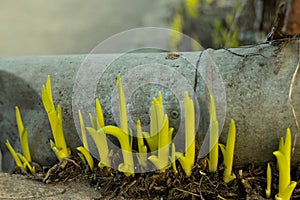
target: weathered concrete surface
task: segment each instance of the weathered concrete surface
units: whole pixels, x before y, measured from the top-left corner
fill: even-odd
[[[79,200],[83,199],[86,200],[97,199],[101,197],[100,193],[96,191],[93,187],[89,186],[86,179],[78,179],[74,181],[62,183],[54,184],[44,184],[44,183],[32,180],[20,175],[12,175],[4,173],[0,173],[0,199],[9,199],[13,200],[20,199],[26,199],[31,200],[35,199],[46,200],[68,200],[72,199]]]
[[[299,59],[299,42],[293,42],[291,43],[284,43],[278,46],[268,45],[262,45],[235,49],[232,51],[246,57],[233,54],[225,50],[221,50],[213,56],[216,63],[223,67],[219,68],[226,86],[226,93],[227,109],[225,125],[223,131],[227,132],[229,121],[232,117],[236,121],[237,129],[237,135],[235,155],[235,162],[240,164],[249,162],[253,162],[259,164],[265,164],[264,162],[274,158],[272,152],[278,149],[279,137],[285,136],[286,129],[290,127],[293,135],[298,134],[296,130],[295,123],[291,110],[288,96],[292,77],[295,72]],[[299,122],[300,108],[300,79],[299,74],[295,81],[292,98],[297,116]],[[300,161],[299,136],[293,157],[293,163]],[[225,141],[224,134],[220,137]]]
[[[264,44],[229,50],[207,50],[203,52],[184,53],[178,58],[174,59],[166,53],[143,53],[122,55],[110,54],[94,55],[85,59],[86,55],[27,57],[4,57],[0,59],[0,111],[1,149],[4,158],[3,170],[12,169],[12,162],[4,144],[7,137],[17,148],[19,145],[14,113],[14,106],[19,105],[24,121],[24,125],[29,128],[30,138],[30,145],[33,159],[42,164],[54,164],[56,160],[49,147],[49,140],[52,136],[41,101],[41,87],[45,82],[47,75],[51,75],[55,103],[60,103],[63,109],[64,128],[68,145],[73,149],[81,144],[74,125],[74,120],[77,121],[77,115],[73,121],[72,109],[76,111],[79,107],[84,113],[93,112],[94,97],[100,97],[107,123],[113,123],[117,120],[112,115],[118,112],[115,106],[110,106],[116,101],[115,78],[119,72],[124,79],[123,84],[128,86],[136,82],[141,83],[131,92],[127,106],[131,119],[131,126],[139,117],[145,125],[149,122],[148,110],[152,97],[156,95],[157,89],[162,90],[167,113],[171,116],[170,124],[178,130],[182,114],[179,105],[183,99],[175,93],[185,88],[182,83],[189,85],[192,89],[196,88],[197,99],[200,107],[200,121],[198,137],[202,142],[206,135],[208,126],[207,102],[208,96],[207,90],[212,88],[218,105],[218,117],[220,121],[220,128],[223,128],[222,115],[226,116],[221,141],[225,141],[229,122],[231,118],[235,119],[237,127],[237,135],[235,157],[236,165],[251,162],[262,164],[273,158],[272,153],[278,146],[279,138],[284,135],[287,127],[292,127],[292,133],[296,133],[294,120],[291,111],[288,98],[290,83],[298,62],[298,41],[291,41],[280,44]],[[296,78],[293,96],[296,113],[300,113],[300,79]],[[211,74],[211,67],[215,63],[221,75],[226,93],[226,100],[222,93],[222,84],[216,84],[217,76]],[[155,81],[161,81],[167,85],[154,84],[148,81],[153,76],[153,72],[159,78]],[[296,162],[300,160],[299,139],[294,157]],[[201,153],[209,151],[204,144],[201,148]],[[223,114],[224,108],[223,101],[227,102],[227,112]],[[93,68],[87,68],[98,66],[100,71],[88,70]],[[80,88],[80,93],[76,92],[76,88]],[[193,84],[196,77],[198,84]],[[212,60],[208,59],[207,55],[211,56]],[[177,75],[183,78],[177,80]],[[207,136],[203,143],[207,143]],[[199,66],[195,67],[200,59]],[[79,66],[85,63],[84,68]],[[183,79],[187,82],[179,82]],[[76,80],[77,71],[79,75]],[[152,66],[152,70],[147,70]],[[166,69],[170,70],[169,74]]]

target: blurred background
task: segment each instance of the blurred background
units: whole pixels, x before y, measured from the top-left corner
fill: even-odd
[[[272,25],[279,0],[170,0],[166,1],[160,0],[151,1],[146,0],[35,0],[0,0],[0,56],[42,55],[65,54],[77,54],[88,53],[99,43],[114,34],[133,28],[149,26],[169,28],[182,32],[197,40],[205,48],[233,47],[264,42],[266,36]],[[176,50],[176,46],[180,44],[180,38],[171,37],[171,44],[172,50]]]

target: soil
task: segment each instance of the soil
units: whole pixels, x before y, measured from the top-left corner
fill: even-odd
[[[192,176],[187,178],[178,164],[178,173],[174,174],[173,170],[167,170],[164,172],[154,172],[142,174],[137,174],[133,177],[126,177],[121,173],[114,170],[105,168],[101,169],[97,166],[92,173],[78,158],[71,157],[63,162],[57,164],[50,168],[45,167],[41,168],[37,167],[37,174],[31,175],[18,169],[14,172],[18,174],[10,174],[0,173],[0,199],[41,199],[45,200],[60,199],[92,199],[96,200],[101,199],[203,199],[207,199],[211,200],[218,199],[224,200],[231,199],[240,199],[250,200],[254,199],[261,200],[265,199],[266,177],[265,168],[255,166],[251,164],[245,168],[235,169],[234,172],[237,178],[231,182],[227,184],[222,180],[222,175],[224,167],[221,164],[217,173],[212,174],[208,172],[206,159],[198,159],[193,169]],[[300,199],[300,164],[291,170],[291,179],[298,182],[297,186],[293,192],[292,199]],[[272,198],[278,191],[278,173],[274,163],[271,163],[272,173]]]

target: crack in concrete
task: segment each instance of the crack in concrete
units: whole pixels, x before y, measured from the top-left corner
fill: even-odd
[[[198,60],[196,62],[195,76],[194,83],[194,91],[196,94],[196,90],[198,85],[198,80],[197,82],[198,78],[198,70],[201,58],[203,51],[201,51],[199,55]]]

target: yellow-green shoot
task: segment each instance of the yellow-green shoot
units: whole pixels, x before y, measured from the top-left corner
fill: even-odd
[[[122,151],[123,159],[123,163],[118,166],[118,170],[121,172],[122,172],[127,176],[133,176],[134,174],[134,166],[131,142],[129,137],[127,133],[122,130],[121,128],[114,126],[106,126],[102,129],[103,131],[103,133],[112,135],[115,137],[119,140]]]
[[[88,127],[86,128],[93,139],[95,143],[100,157],[100,161],[97,165],[101,168],[105,167],[111,167],[110,154],[108,147],[106,134],[101,130],[105,127],[102,109],[99,99],[97,97],[95,105],[96,111],[96,118],[94,118],[90,113],[90,119],[92,126],[93,127]],[[87,143],[86,139],[87,138],[83,139],[83,143]]]
[[[152,155],[147,158],[156,166],[157,169],[163,171],[168,168],[169,168],[169,149],[171,144],[171,140],[169,138],[170,134],[171,136],[173,132],[173,129],[169,129],[169,121],[167,115],[165,115],[164,121],[164,125],[158,134],[158,146],[157,155]]]
[[[121,79],[119,74],[117,77],[117,83],[119,96],[120,116],[120,124],[121,128],[114,126],[105,126],[101,129],[100,129],[104,134],[108,134],[112,135],[118,139],[120,143],[122,151],[123,159],[124,162],[118,166],[118,170],[122,172],[127,176],[135,175],[134,174],[134,165],[132,151],[132,136],[129,131],[128,126],[127,117],[126,104],[125,97],[123,89]]]
[[[18,167],[25,170],[26,172],[26,167],[24,167],[22,162],[20,158],[19,158],[17,154],[11,145],[9,141],[10,140],[6,140],[6,143],[5,143],[10,152],[14,159],[16,163],[17,167]]]
[[[20,167],[18,168],[25,170],[23,171],[27,171],[27,167],[31,173],[34,174],[35,172],[35,168],[30,165],[30,164],[25,157],[21,154],[15,152],[15,151],[8,140],[6,140],[6,143],[5,143],[7,147],[12,155],[16,163],[17,167]]]
[[[209,150],[210,148],[208,163],[209,168],[209,172],[215,172],[217,171],[218,161],[218,145],[219,131],[217,118],[216,113],[216,109],[214,100],[213,96],[210,96],[210,133]]]
[[[46,85],[47,86],[43,85],[42,90],[42,99],[44,106],[46,112],[47,112],[54,139],[54,143],[51,139],[50,144],[52,149],[56,155],[60,162],[69,156],[70,156],[71,152],[67,146],[65,140],[62,123],[62,111],[60,105],[59,105],[55,108],[53,101],[50,77],[48,74]]]
[[[83,146],[81,146],[77,147],[77,150],[81,153],[78,153],[79,156],[83,161],[85,164],[85,160],[92,171],[94,170],[94,163],[93,158],[90,153],[89,150],[87,138],[86,134],[85,127],[81,112],[82,111],[78,110],[79,119],[80,123],[81,131],[82,136]]]
[[[120,74],[117,77],[117,82],[119,97],[120,114],[120,124],[121,128],[125,133],[129,133],[128,126],[127,115],[126,104],[125,97],[124,93],[121,79]]]
[[[290,166],[291,146],[291,133],[289,127],[286,132],[286,135],[285,140],[280,146],[279,150],[272,153],[276,156],[279,169],[279,189],[278,193],[275,197],[276,200],[289,200],[295,187],[297,183],[295,181],[291,181],[290,178]]]
[[[272,175],[271,170],[270,163],[268,163],[267,168],[267,187],[265,191],[266,197],[266,198],[270,198],[271,194],[271,189]]]
[[[284,146],[284,139],[282,136],[280,139],[278,150],[281,151],[283,150]],[[279,166],[277,161],[276,165],[276,169],[279,170]]]
[[[189,96],[188,92],[185,92],[185,97],[184,101],[185,105],[185,147],[186,151],[183,156],[183,154],[179,152],[176,152],[176,156],[177,156],[182,167],[188,177],[192,174],[192,169],[194,164],[195,158],[195,132],[194,111],[194,105],[193,101]]]
[[[160,130],[163,128],[164,124],[163,124],[165,116],[162,99],[162,95],[160,91],[159,90],[157,98],[153,98],[150,114],[150,133],[148,133],[144,132],[144,136],[146,140],[151,152],[158,150],[158,146],[159,134]]]
[[[173,132],[174,128],[169,128],[169,123],[168,116],[164,113],[162,101],[162,96],[160,91],[158,94],[158,98],[153,98],[153,100],[151,110],[150,134],[150,138],[145,132],[146,140],[150,148],[151,152],[154,152],[157,148],[157,155],[152,155],[147,158],[155,165],[157,169],[163,171],[168,168],[169,168],[169,151]]]
[[[34,174],[35,172],[35,167],[32,166],[25,157],[26,156],[21,155],[23,154],[17,153],[18,157],[19,157],[23,164],[24,168],[28,168],[31,173]]]
[[[106,137],[106,136],[101,129],[105,126],[104,121],[102,109],[99,99],[97,97],[95,105],[96,111],[96,120],[90,113],[90,119],[92,126],[93,127],[87,127],[88,130],[95,142],[101,160],[98,164],[99,167],[102,168],[105,166],[110,167],[110,154],[108,148]],[[93,171],[94,165],[93,157],[91,155],[89,151],[88,143],[86,134],[85,127],[81,112],[80,113],[80,109],[78,112],[81,130],[82,136],[83,146],[78,147],[77,150],[81,152],[78,154],[85,163],[85,160],[88,164],[91,170]]]
[[[15,109],[16,111],[16,118],[19,134],[22,151],[23,155],[19,153],[16,153],[12,146],[11,145],[7,139],[6,144],[6,145],[9,150],[11,153],[15,161],[17,166],[22,169],[26,171],[28,167],[29,170],[32,174],[35,173],[35,168],[31,166],[30,161],[31,163],[31,158],[28,141],[28,129],[24,127],[19,109],[16,105]]]
[[[175,175],[176,173],[177,175],[178,171],[176,165],[176,150],[175,145],[176,144],[172,143],[171,156],[171,164]]]
[[[28,130],[27,128],[25,129],[23,124],[20,112],[18,107],[17,106],[15,107],[16,113],[16,119],[19,133],[21,146],[22,147],[22,151],[24,156],[28,162],[31,162],[31,157],[29,148],[28,137]]]
[[[107,143],[107,139],[102,128],[97,129],[90,127],[86,127],[86,128],[91,136],[92,136],[93,140],[95,143],[100,157],[100,161],[98,165],[101,168],[106,167],[111,167],[110,154]]]
[[[236,133],[236,129],[235,125],[234,120],[231,120],[231,121],[227,138],[227,141],[226,146],[222,144],[219,144],[220,147],[223,154],[224,162],[225,167],[223,177],[224,182],[227,183],[235,179],[236,177],[234,173],[232,173],[233,160],[235,143]]]
[[[144,143],[144,141],[142,129],[140,120],[138,120],[137,123],[137,135],[138,149],[139,153],[138,156],[139,164],[144,167],[147,167],[147,147]]]
[[[94,163],[93,158],[88,150],[83,146],[80,146],[76,148],[79,152],[78,155],[81,159],[86,167],[86,165],[88,165],[92,172],[93,170],[94,172]]]

